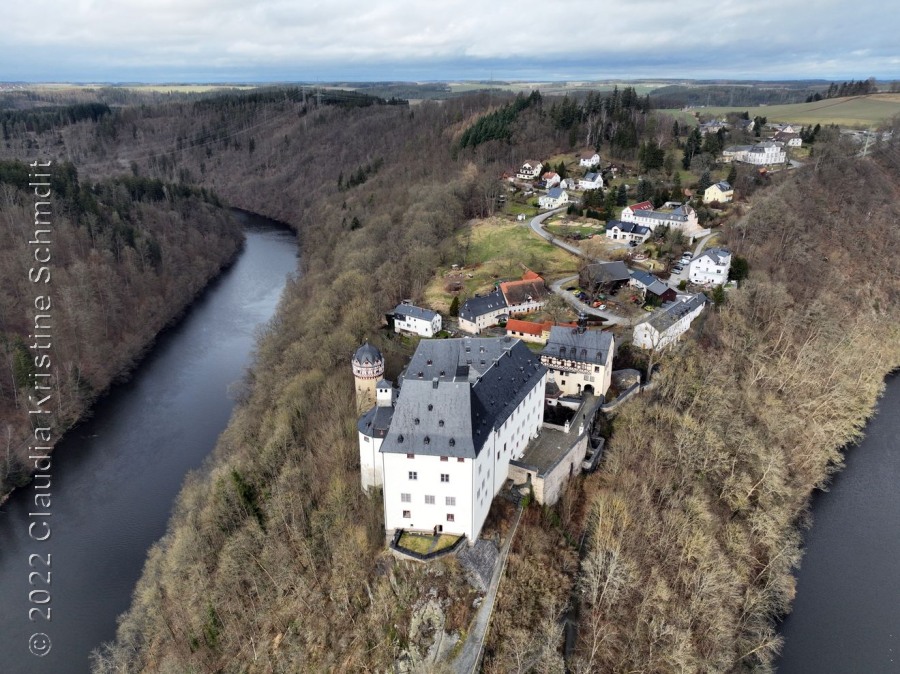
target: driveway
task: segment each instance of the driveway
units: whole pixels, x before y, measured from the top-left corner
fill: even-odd
[[[602,311],[594,308],[582,302],[570,292],[565,290],[563,287],[578,282],[578,276],[574,275],[553,282],[550,287],[553,292],[561,297],[574,308],[578,311],[593,316],[603,318],[610,324],[614,324],[626,326],[630,325],[631,321],[627,318],[606,310]]]

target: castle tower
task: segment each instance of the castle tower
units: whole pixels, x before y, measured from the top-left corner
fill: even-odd
[[[354,375],[358,414],[362,414],[371,408],[376,403],[376,384],[383,378],[384,370],[384,358],[378,349],[366,342],[355,353],[352,360],[352,369]]]

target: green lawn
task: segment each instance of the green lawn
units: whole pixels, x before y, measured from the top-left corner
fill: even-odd
[[[429,552],[437,552],[443,550],[452,546],[459,540],[459,536],[445,534],[441,534],[436,544],[433,549],[431,547],[434,540],[434,536],[430,534],[423,534],[408,532],[404,532],[401,536],[398,542],[399,547],[421,554],[426,554]]]
[[[521,278],[525,268],[553,277],[576,273],[580,263],[576,257],[552,245],[532,232],[526,223],[517,223],[496,217],[479,221],[472,225],[470,233],[465,231],[459,235],[460,245],[464,250],[468,247],[465,259],[457,261],[466,267],[453,277],[448,267],[440,267],[425,291],[426,304],[435,310],[447,312],[453,295],[446,290],[447,281],[456,280],[463,284],[462,296],[469,297],[476,293],[489,291],[497,281]]]

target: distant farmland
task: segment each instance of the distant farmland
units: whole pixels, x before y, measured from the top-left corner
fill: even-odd
[[[900,114],[900,94],[891,93],[855,97],[828,99],[816,102],[795,104],[749,107],[712,107],[695,109],[700,115],[722,115],[728,112],[736,111],[740,112],[747,111],[751,118],[758,115],[766,117],[769,122],[780,122],[806,124],[834,124],[853,127],[866,127],[884,122]],[[681,117],[681,111],[663,110]]]

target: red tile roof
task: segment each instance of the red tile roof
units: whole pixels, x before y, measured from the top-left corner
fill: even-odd
[[[636,203],[628,207],[633,211],[644,210],[653,210],[653,206],[652,202],[648,201],[642,201],[644,202]]]

